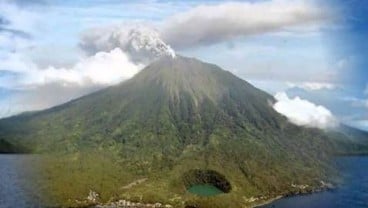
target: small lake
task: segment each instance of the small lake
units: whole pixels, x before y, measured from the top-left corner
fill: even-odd
[[[28,162],[26,158],[31,156],[26,155],[6,154],[0,154],[0,208],[26,208],[39,207],[33,201],[32,197],[29,197],[28,193],[32,190],[27,190],[24,185],[27,179],[27,172],[20,167],[26,167]]]
[[[263,208],[368,208],[368,156],[355,156],[353,157],[341,157],[336,159],[338,167],[344,177],[344,185],[333,191],[329,191],[307,195],[284,198],[267,205],[260,207]]]
[[[205,196],[203,197],[209,196],[213,196],[224,193],[220,189],[210,184],[201,184],[197,185],[194,185],[189,188],[188,191],[189,192],[196,195],[201,196]]]

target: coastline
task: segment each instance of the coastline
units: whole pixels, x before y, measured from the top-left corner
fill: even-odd
[[[332,183],[326,183],[322,181],[321,182],[321,187],[317,187],[307,191],[303,192],[302,191],[298,192],[293,192],[282,195],[279,195],[273,198],[271,198],[262,202],[252,205],[251,208],[259,208],[263,206],[267,205],[277,200],[284,198],[301,196],[314,194],[322,192],[330,191],[335,189],[338,187],[335,185],[330,184]]]
[[[258,202],[253,202],[255,203],[248,204],[249,208],[261,208],[261,207],[272,203],[280,199],[292,197],[296,197],[301,196],[314,194],[322,192],[324,192],[336,189],[338,187],[331,185],[333,184],[323,182],[321,187],[316,187],[307,191],[306,190],[295,192],[284,193],[283,195],[278,195],[272,198],[259,200]],[[94,197],[89,196],[89,202],[93,202],[94,205],[90,206],[86,206],[88,207],[99,208],[107,208],[128,207],[154,207],[171,208],[175,207],[169,204],[163,204],[158,202],[151,204],[147,204],[143,202],[135,202],[121,199],[116,201],[103,204],[94,203],[97,201],[91,200],[91,198],[96,198]]]
[[[286,196],[280,195],[273,198],[269,198],[271,199],[266,200],[255,205],[253,205],[249,208],[258,208],[265,205],[269,204],[275,201],[285,197]]]

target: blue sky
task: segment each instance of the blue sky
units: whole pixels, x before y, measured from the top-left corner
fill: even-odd
[[[173,49],[176,53],[194,57],[216,64],[272,94],[284,92],[290,97],[290,103],[297,97],[316,106],[321,105],[332,113],[334,117],[342,122],[368,129],[367,121],[368,97],[366,91],[368,80],[367,61],[364,57],[368,52],[367,40],[368,24],[366,24],[368,3],[356,0],[351,1],[335,0],[327,1],[283,0],[245,1],[232,2],[228,1],[119,1],[115,0],[63,1],[48,0],[30,1],[20,0],[14,1],[0,0],[0,58],[6,61],[0,65],[0,116],[8,116],[22,111],[42,109],[58,104],[114,83],[110,78],[117,77],[123,82],[147,64],[147,60],[135,57],[126,48],[127,43],[125,30],[130,30],[138,24],[155,30],[148,35],[154,34],[154,44],[162,44]],[[110,64],[112,69],[104,74],[106,79],[100,79],[104,69],[98,70],[104,63]],[[112,34],[118,36],[113,45],[104,38]],[[80,47],[81,43],[94,48],[93,52]],[[111,53],[115,46],[119,51]]]
[[[346,111],[350,111],[351,117],[355,117],[351,123],[362,128],[367,129],[368,112],[367,108],[368,102],[367,103],[368,93],[368,69],[367,71],[368,61],[367,57],[368,51],[368,43],[366,40],[368,33],[368,1],[350,0],[345,1],[343,0],[331,0],[331,4],[339,6],[340,11],[341,21],[344,26],[344,28],[337,32],[331,31],[326,34],[331,37],[328,46],[331,52],[330,53],[337,57],[349,57],[354,63],[351,72],[345,74],[346,94],[353,102],[353,108],[347,108]]]

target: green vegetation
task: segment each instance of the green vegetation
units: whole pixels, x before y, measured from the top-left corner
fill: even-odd
[[[22,143],[19,141],[15,143],[12,143],[7,140],[3,139],[0,138],[0,154],[15,153],[25,153],[29,152],[28,148],[24,147],[24,145],[18,143]]]
[[[0,153],[11,153],[15,151],[14,148],[14,146],[12,144],[5,140],[0,139]]]
[[[265,199],[296,191],[292,184],[306,184],[310,187],[320,186],[320,180],[329,180],[334,169],[329,162],[331,154],[346,152],[348,147],[354,146],[351,151],[359,150],[364,151],[366,147],[361,143],[346,139],[347,135],[339,133],[339,140],[334,139],[332,135],[316,129],[298,127],[288,122],[285,118],[272,109],[273,97],[214,65],[179,56],[175,59],[163,58],[152,64],[128,81],[59,106],[43,111],[25,114],[0,121],[0,138],[20,143],[45,156],[40,167],[43,173],[39,183],[50,205],[73,206],[82,206],[88,204],[85,199],[91,189],[100,194],[100,203],[123,199],[148,203],[160,202],[178,207],[243,207],[251,203],[248,199],[254,197]],[[230,192],[210,197],[199,197],[189,193],[185,177],[187,172],[192,170],[212,170],[225,178],[231,186]]]

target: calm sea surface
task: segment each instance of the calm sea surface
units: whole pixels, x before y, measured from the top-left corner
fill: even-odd
[[[29,208],[38,207],[30,195],[32,191],[31,189],[26,189],[25,185],[27,178],[27,172],[23,168],[27,166],[29,155],[0,154],[0,208]]]
[[[344,184],[337,190],[318,193],[308,195],[285,198],[276,201],[271,204],[261,207],[264,208],[368,208],[368,156],[356,156],[354,157],[341,157],[337,159],[337,163],[340,170],[344,177]]]

